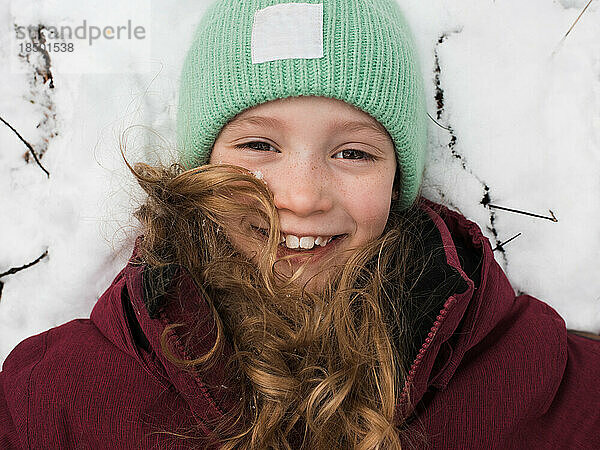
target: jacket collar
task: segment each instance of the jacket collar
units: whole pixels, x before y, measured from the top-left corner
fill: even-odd
[[[427,391],[445,390],[452,377],[465,357],[466,352],[481,342],[508,312],[515,298],[514,291],[502,269],[495,260],[489,240],[483,235],[479,226],[458,213],[443,206],[422,198],[421,207],[429,216],[435,224],[440,234],[445,249],[447,265],[457,270],[468,286],[464,292],[454,294],[448,297],[432,325],[429,333],[417,354],[409,372],[409,376],[397,409],[399,417],[404,417],[413,412]],[[455,243],[458,238],[462,240],[467,248],[481,253],[482,258],[479,271],[480,284],[476,290],[472,279],[468,277],[461,265]]]
[[[514,299],[514,291],[494,257],[489,241],[474,222],[443,206],[421,198],[419,205],[434,223],[443,244],[447,266],[458,273],[467,286],[464,291],[456,292],[445,299],[410,367],[408,379],[397,407],[398,417],[405,417],[413,412],[428,390],[444,390],[467,352],[481,341],[495,326],[507,312]],[[178,270],[163,310],[153,319],[145,307],[143,289],[143,266],[136,262],[137,250],[141,235],[137,240],[129,262],[98,301],[91,314],[91,319],[102,333],[119,349],[135,358],[148,372],[164,383],[172,384],[186,399],[192,410],[203,420],[216,419],[236,403],[235,383],[227,378],[225,364],[217,364],[201,377],[178,369],[164,357],[160,343],[160,336],[169,323],[185,322],[187,311],[200,308],[200,317],[206,318],[206,332],[202,339],[194,343],[194,355],[209,350],[215,337],[211,310],[201,297],[191,277],[184,271]],[[468,277],[461,264],[454,239],[463,241],[467,250],[481,253],[482,259],[479,274],[481,281],[477,291],[473,280]],[[137,345],[127,319],[126,306],[130,300],[136,320],[149,343],[152,352],[145,352]],[[167,334],[170,347],[175,349],[176,357],[190,359],[183,351],[181,336],[185,335],[185,327],[176,332],[171,329]],[[231,354],[232,348],[226,342],[223,362]]]

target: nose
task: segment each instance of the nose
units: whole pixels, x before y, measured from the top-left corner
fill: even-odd
[[[314,163],[296,161],[275,175],[277,179],[269,182],[273,193],[275,206],[280,210],[287,210],[299,217],[307,217],[313,214],[327,211],[332,208],[335,189],[333,182],[324,169],[320,168]]]

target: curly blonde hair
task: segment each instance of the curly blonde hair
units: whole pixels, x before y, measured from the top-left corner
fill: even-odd
[[[178,359],[167,343],[167,332],[183,327],[182,323],[171,323],[161,337],[162,351],[173,364],[201,375],[223,356],[224,345],[229,341],[234,351],[228,362],[228,372],[239,388],[239,402],[235,409],[209,425],[214,432],[210,438],[224,449],[328,449],[336,448],[375,449],[400,449],[403,423],[396,413],[396,404],[406,379],[412,342],[411,319],[402,305],[410,300],[410,293],[428,262],[423,250],[417,204],[399,213],[392,206],[386,227],[381,236],[362,246],[351,250],[345,264],[325,265],[329,281],[320,292],[312,292],[294,282],[303,270],[303,265],[291,279],[277,271],[280,224],[272,194],[263,182],[241,167],[219,164],[186,170],[176,163],[168,167],[137,163],[134,168],[125,162],[149,197],[135,212],[143,235],[138,254],[141,261],[151,269],[153,293],[145,299],[148,308],[157,308],[152,302],[167,291],[173,266],[181,267],[191,275],[203,299],[212,309],[217,338],[210,350],[191,359]],[[224,231],[233,227],[256,243],[258,262],[253,262],[236,250]],[[267,243],[248,228],[250,216],[269,224]],[[191,335],[205,332],[205,322],[190,312]],[[184,433],[162,432],[184,439],[199,438],[203,432],[191,429]]]

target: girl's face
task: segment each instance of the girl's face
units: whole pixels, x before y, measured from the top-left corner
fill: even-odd
[[[361,245],[381,235],[389,215],[396,164],[394,145],[385,128],[369,115],[340,100],[322,97],[294,97],[271,101],[243,111],[223,128],[215,142],[209,162],[213,164],[223,163],[241,166],[255,173],[265,181],[272,193],[279,215],[282,233],[300,238],[345,235],[333,240],[323,247],[315,244],[315,257],[299,280],[305,282],[319,270],[318,254],[339,255],[341,250]],[[240,236],[230,238],[238,250],[250,257],[256,251]],[[295,270],[304,259],[299,250],[291,250],[300,257],[293,260],[288,270]],[[323,282],[316,277],[308,286],[318,286]],[[310,243],[310,239],[303,239],[301,243]],[[341,255],[337,263],[345,262]],[[262,227],[266,224],[252,224]]]

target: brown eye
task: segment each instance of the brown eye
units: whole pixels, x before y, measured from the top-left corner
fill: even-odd
[[[269,144],[265,142],[259,141],[251,141],[253,142],[249,142],[241,144],[234,146],[237,148],[249,148],[255,150],[263,150],[268,151],[273,148],[272,145]],[[259,148],[254,148],[257,147]]]
[[[335,155],[342,155],[342,158],[335,158],[338,159],[363,160],[368,161],[372,161],[376,159],[369,153],[360,150],[352,149],[347,149],[339,152]]]

